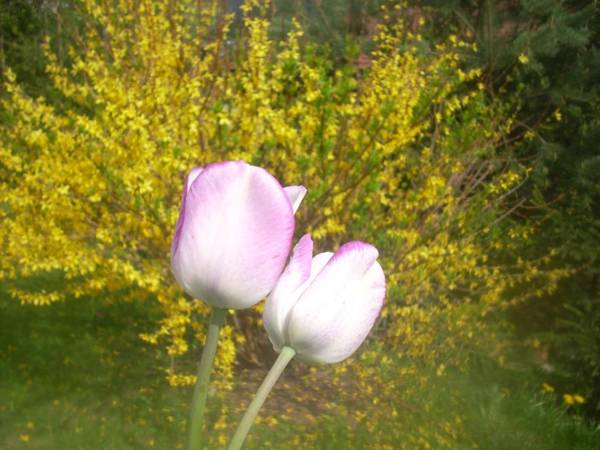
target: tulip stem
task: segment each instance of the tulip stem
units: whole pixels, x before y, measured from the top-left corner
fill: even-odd
[[[220,329],[224,322],[226,309],[217,308],[213,307],[210,317],[206,340],[200,361],[197,374],[197,379],[194,390],[189,422],[188,426],[189,430],[188,450],[200,450],[202,442],[203,418],[205,413],[209,382],[218,341]]]
[[[256,395],[248,407],[229,445],[228,450],[240,450],[247,435],[260,409],[274,385],[277,381],[290,361],[296,354],[295,350],[290,347],[284,346],[281,351],[277,359],[257,391]]]

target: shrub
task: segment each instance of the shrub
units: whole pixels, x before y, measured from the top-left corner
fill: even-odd
[[[204,329],[194,317],[208,313],[205,304],[185,298],[169,272],[169,251],[184,175],[191,167],[217,160],[240,158],[269,169],[285,184],[305,184],[310,192],[299,214],[298,233],[311,232],[321,251],[351,239],[369,240],[380,248],[390,287],[380,331],[391,347],[411,360],[433,362],[441,372],[450,365],[462,366],[472,354],[484,354],[502,361],[504,321],[498,320],[506,305],[551,290],[564,272],[548,269],[552,254],[530,262],[515,257],[515,248],[529,237],[532,228],[509,220],[518,203],[517,189],[528,176],[528,167],[516,159],[505,144],[511,129],[512,106],[487,99],[478,83],[478,71],[463,72],[458,54],[469,49],[452,36],[445,44],[430,47],[403,26],[401,7],[385,11],[366,68],[351,64],[333,66],[327,52],[304,38],[298,25],[281,43],[271,40],[262,2],[249,2],[239,41],[227,41],[230,18],[219,13],[217,3],[105,1],[83,1],[89,19],[84,39],[69,50],[69,63],[61,64],[46,44],[47,69],[62,100],[51,102],[26,95],[12,73],[7,73],[2,107],[5,125],[0,131],[0,243],[4,257],[0,262],[0,274],[11,295],[22,302],[44,305],[72,296],[156,301],[164,314],[158,328],[142,337],[151,344],[164,342],[171,358],[188,352],[190,328],[200,340]],[[230,374],[237,345],[256,355],[260,344],[260,320],[254,311],[225,326],[219,365],[222,375]],[[63,279],[58,289],[31,290],[23,280],[50,271]],[[177,372],[173,363],[168,371],[171,383],[187,383],[194,377]]]

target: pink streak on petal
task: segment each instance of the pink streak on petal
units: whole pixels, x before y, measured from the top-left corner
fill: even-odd
[[[305,233],[294,248],[290,261],[286,269],[286,273],[297,273],[301,275],[298,279],[299,283],[300,284],[307,280],[311,272],[311,266],[313,247],[313,242],[310,235]]]
[[[205,169],[201,167],[196,167],[191,170],[187,175],[184,184],[184,188],[182,191],[182,197],[178,219],[176,224],[176,228],[171,248],[171,256],[173,257],[177,249],[184,220],[185,214],[186,197],[192,184],[196,179],[202,172]]]

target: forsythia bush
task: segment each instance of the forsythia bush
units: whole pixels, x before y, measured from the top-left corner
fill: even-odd
[[[490,319],[510,301],[523,301],[523,284],[531,296],[551,289],[563,273],[547,269],[550,257],[535,261],[513,259],[513,250],[528,238],[531,228],[508,221],[517,199],[516,190],[528,175],[528,168],[512,156],[503,144],[511,136],[511,108],[491,102],[477,86],[479,73],[462,71],[459,55],[471,49],[454,39],[432,48],[402,25],[403,8],[389,9],[379,30],[368,67],[333,67],[325,51],[305,41],[298,26],[283,43],[270,40],[264,2],[248,2],[240,39],[229,40],[231,18],[219,14],[217,2],[104,1],[84,0],[89,22],[81,43],[70,49],[68,65],[60,65],[47,44],[48,70],[62,101],[28,97],[10,71],[5,75],[0,144],[0,276],[14,299],[42,306],[69,297],[100,296],[116,299],[156,299],[164,316],[157,330],[142,337],[150,343],[165,343],[172,358],[188,352],[190,327],[201,340],[204,326],[193,317],[206,315],[204,303],[185,298],[169,271],[169,252],[185,173],[194,166],[225,159],[242,159],[267,168],[285,184],[304,184],[310,191],[298,214],[297,234],[311,232],[320,252],[351,239],[370,240],[380,249],[390,288],[380,330],[390,344],[410,361],[434,363],[439,369],[464,363],[472,352],[482,352],[501,359],[500,323]],[[247,345],[262,333],[257,315],[250,327],[225,326],[219,365],[222,376],[230,373],[237,345]],[[48,272],[61,278],[57,289],[33,290],[23,281]],[[194,379],[171,366],[168,376],[175,385]]]

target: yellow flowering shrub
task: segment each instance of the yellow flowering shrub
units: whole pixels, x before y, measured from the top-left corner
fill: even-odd
[[[282,43],[271,40],[263,2],[248,2],[240,40],[228,40],[231,18],[218,13],[218,2],[101,1],[84,0],[89,22],[81,42],[69,50],[69,64],[61,65],[47,44],[48,70],[61,100],[28,97],[10,71],[5,74],[2,109],[5,125],[0,132],[0,277],[14,299],[42,306],[69,297],[102,296],[108,299],[157,301],[163,315],[159,328],[141,337],[150,343],[164,345],[173,358],[188,352],[190,330],[201,341],[208,307],[184,297],[169,270],[169,252],[185,173],[194,166],[225,159],[243,159],[272,171],[283,184],[304,184],[310,191],[298,214],[297,234],[311,232],[320,252],[352,239],[368,240],[378,246],[390,286],[380,331],[387,344],[413,361],[429,361],[440,369],[463,364],[471,353],[484,351],[501,360],[502,344],[496,338],[501,326],[487,319],[511,302],[525,299],[519,286],[528,285],[528,296],[551,290],[563,273],[548,269],[552,255],[536,262],[513,259],[513,250],[526,241],[532,227],[507,222],[517,198],[515,191],[528,176],[528,168],[511,155],[503,143],[512,129],[510,107],[491,102],[477,86],[478,72],[462,70],[459,54],[470,49],[455,39],[432,49],[402,25],[398,11],[385,15],[389,23],[381,23],[367,69],[355,65],[333,66],[326,51],[306,41],[298,25]],[[218,360],[219,379],[228,380],[238,346],[248,349],[263,332],[256,312],[249,325],[233,319],[225,329]],[[56,289],[33,290],[24,280],[49,272],[61,279]],[[172,384],[189,384],[195,377],[176,370],[175,361],[167,371]]]

